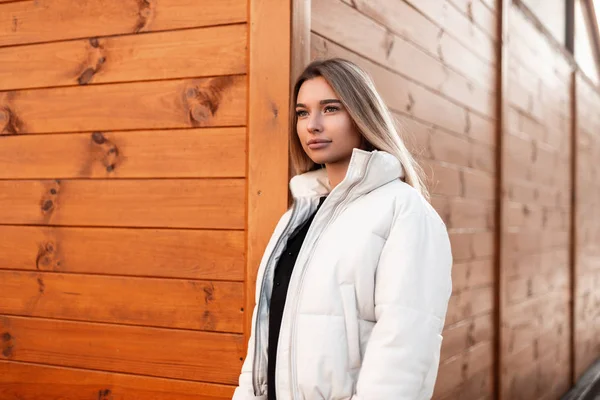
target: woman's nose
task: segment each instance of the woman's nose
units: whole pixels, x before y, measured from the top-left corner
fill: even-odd
[[[308,131],[312,133],[317,133],[322,132],[323,129],[321,117],[318,113],[317,115],[311,115],[308,122],[307,127]]]

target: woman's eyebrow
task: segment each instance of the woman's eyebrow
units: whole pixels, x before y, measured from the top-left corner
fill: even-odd
[[[326,100],[321,100],[320,103],[321,105],[330,104],[334,103],[341,104],[341,101],[336,99],[324,99]],[[301,107],[306,108],[308,107],[304,104],[302,103],[298,103],[297,102],[296,107]]]

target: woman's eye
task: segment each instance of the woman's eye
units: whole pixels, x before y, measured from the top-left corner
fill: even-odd
[[[296,110],[296,116],[299,117],[303,117],[307,115],[307,112],[304,110]]]
[[[334,112],[340,110],[337,107],[329,106],[324,109],[324,110],[326,113],[329,112]]]

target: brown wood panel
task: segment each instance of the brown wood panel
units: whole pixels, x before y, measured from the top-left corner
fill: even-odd
[[[377,63],[393,70],[420,84],[474,110],[488,117],[492,117],[494,113],[494,99],[492,94],[446,66],[435,57],[423,51],[401,37],[391,33],[387,28],[378,24],[355,9],[344,4],[338,0],[319,0],[312,5],[312,28],[316,33],[361,55]]]
[[[225,385],[186,381],[93,371],[9,361],[0,361],[0,398],[7,400],[59,400],[63,399],[76,400],[88,400],[92,399],[109,400],[217,400],[231,399],[235,387]]]
[[[442,28],[444,32],[453,36],[475,53],[481,58],[491,63],[496,64],[496,57],[495,40],[487,34],[478,29],[474,29],[473,24],[468,17],[462,14],[456,9],[448,5],[447,1],[431,1],[407,0],[410,4]]]
[[[249,338],[255,295],[255,285],[258,268],[265,248],[277,222],[288,206],[289,153],[288,148],[291,68],[290,61],[292,6],[291,0],[249,0],[249,8],[251,24],[249,35],[249,62],[250,68],[248,80],[249,88],[248,135],[247,240],[246,295],[246,339]]]
[[[187,0],[171,0],[167,2],[129,0],[114,0],[73,2],[69,0],[37,0],[0,5],[0,46],[28,43],[53,41],[65,39],[156,31],[243,22],[247,19],[247,0],[229,0],[209,1]]]
[[[90,275],[65,274],[46,272],[0,271],[0,290],[3,299],[0,305],[0,313],[4,314],[54,318],[98,322],[105,322],[212,331],[243,333],[243,283],[149,278],[117,277]]]
[[[21,181],[0,181],[0,221],[5,224],[40,224],[63,225],[116,226],[240,229],[245,228],[245,181],[241,179],[165,179],[163,180],[125,180]]]
[[[495,38],[497,31],[497,22],[498,22],[496,14],[481,1],[479,0],[448,0],[450,4],[451,4],[471,21],[476,27],[484,32],[492,38]]]
[[[574,248],[575,252],[574,269],[573,317],[574,327],[574,373],[578,379],[600,356],[600,291],[598,287],[600,283],[600,235],[600,171],[600,118],[598,111],[600,107],[600,90],[587,80],[581,71],[576,74],[576,128],[574,136],[577,155],[575,159],[576,164],[574,170],[575,178],[574,231]]]
[[[0,92],[0,134],[70,132],[133,129],[203,127],[212,126],[240,126],[246,124],[246,76],[237,75],[188,80],[182,80],[128,83],[44,89],[33,89],[14,92]]]
[[[478,57],[464,45],[448,34],[434,22],[419,12],[419,10],[402,1],[374,0],[353,0],[356,9],[401,37],[421,48],[445,65],[478,83],[484,89],[490,92],[495,92],[494,76],[494,66]]]
[[[55,179],[78,178],[151,178],[194,177],[244,177],[246,173],[246,128],[225,128],[211,129],[202,129],[169,130],[157,131],[99,132],[79,134],[13,135],[3,137],[0,149],[0,179]]]
[[[233,393],[233,386],[130,375],[115,373],[110,373],[16,362],[0,361],[0,397],[6,400],[36,400],[42,398],[49,400],[57,400],[61,399],[80,400],[98,399],[103,400],[171,400],[186,399],[211,400],[230,399]]]
[[[113,37],[99,38],[13,47],[0,48],[0,90],[56,86],[82,85],[97,83],[135,81],[158,79],[244,74],[246,73],[246,25],[232,25],[206,28]]]
[[[241,231],[183,230],[167,229],[163,230],[151,229],[81,228],[12,226],[0,226],[0,269],[38,270],[59,272],[187,278],[193,279],[243,281],[245,274],[245,233]]]
[[[403,76],[389,70],[320,36],[312,34],[312,58],[329,57],[341,57],[351,60],[367,70],[372,77],[379,92],[390,109],[394,111],[426,123],[432,124],[441,129],[450,131],[471,137],[476,140],[486,143],[493,142],[494,125],[492,120],[471,112],[429,88],[424,87],[409,80]]]
[[[135,374],[230,384],[236,384],[243,357],[244,340],[243,335],[144,327],[124,326],[5,316],[0,316],[0,330],[2,334],[0,360],[11,360],[108,371],[131,373]]]

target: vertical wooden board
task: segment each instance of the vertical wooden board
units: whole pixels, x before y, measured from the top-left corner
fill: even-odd
[[[286,209],[287,205],[288,167],[288,139],[290,82],[291,4],[288,0],[250,0],[249,5],[250,14],[249,49],[248,152],[248,197],[247,232],[248,236],[247,249],[246,306],[246,337],[249,337],[254,299],[256,277],[260,259],[277,221]]]
[[[577,154],[575,169],[575,189],[574,242],[575,246],[574,315],[575,378],[579,378],[600,356],[600,293],[598,289],[600,282],[600,227],[600,169],[598,162],[600,155],[600,116],[598,112],[600,108],[600,90],[579,71],[576,75],[576,119],[575,146]]]
[[[243,281],[245,277],[245,235],[243,231],[128,229],[39,227],[17,226],[0,226],[0,269],[51,271],[58,272],[181,278],[215,280]]]
[[[0,305],[0,313],[14,315],[42,317],[97,322],[101,322],[238,333],[243,333],[243,287],[241,283],[168,279],[98,276],[41,272],[0,271],[0,291],[3,299]]]
[[[222,76],[195,80],[142,82],[45,89],[37,89],[14,92],[0,92],[0,135],[5,134],[97,131],[105,130],[202,127],[213,126],[241,126],[246,124],[246,76]]]
[[[231,399],[234,390],[233,386],[159,378],[93,371],[16,362],[0,361],[0,398],[7,400],[36,400],[40,399],[51,400],[67,399],[72,400],[88,400],[92,399],[109,400],[218,400]]]
[[[246,177],[246,128],[220,128],[218,129],[200,129],[112,132],[97,132],[82,134],[14,135],[1,138],[0,155],[0,179],[57,179],[80,178],[153,178],[206,177],[213,178]]]
[[[570,204],[552,193],[571,193],[570,175],[572,150],[567,140],[561,139],[571,137],[571,112],[569,108],[569,86],[570,72],[564,70],[566,60],[562,50],[554,47],[552,40],[517,3],[513,2],[504,10],[511,22],[504,27],[510,37],[505,47],[512,69],[505,72],[506,94],[505,113],[506,125],[503,137],[502,198],[501,306],[500,311],[501,340],[500,344],[501,372],[500,399],[510,399],[520,396],[531,398],[551,398],[571,375],[569,359],[570,335],[568,305],[571,301],[569,293],[569,224]],[[517,245],[527,250],[516,253],[514,240],[518,237],[527,239]],[[554,237],[563,237],[559,244],[546,239],[546,232],[551,232]],[[540,66],[530,74],[522,75],[523,67]],[[528,187],[534,190],[532,195],[524,188]],[[537,237],[536,242],[527,238]]]
[[[0,220],[5,224],[21,224],[114,226],[237,229],[244,229],[244,197],[245,181],[241,179],[162,179],[160,180],[93,180],[41,181],[0,181]]]
[[[0,331],[2,335],[0,360],[19,361],[89,369],[218,383],[235,384],[242,364],[244,343],[242,335],[156,328],[125,326],[18,317],[0,316]]]
[[[245,54],[247,42],[245,24],[234,25],[114,37],[96,38],[22,46],[0,48],[0,90],[99,83],[150,80],[225,75],[245,74],[247,70]]]
[[[195,0],[171,0],[166,2],[129,0],[81,1],[73,3],[69,0],[37,0],[0,4],[0,46],[61,40],[75,38],[147,32],[244,22],[247,17],[247,0],[221,0],[217,1]]]

